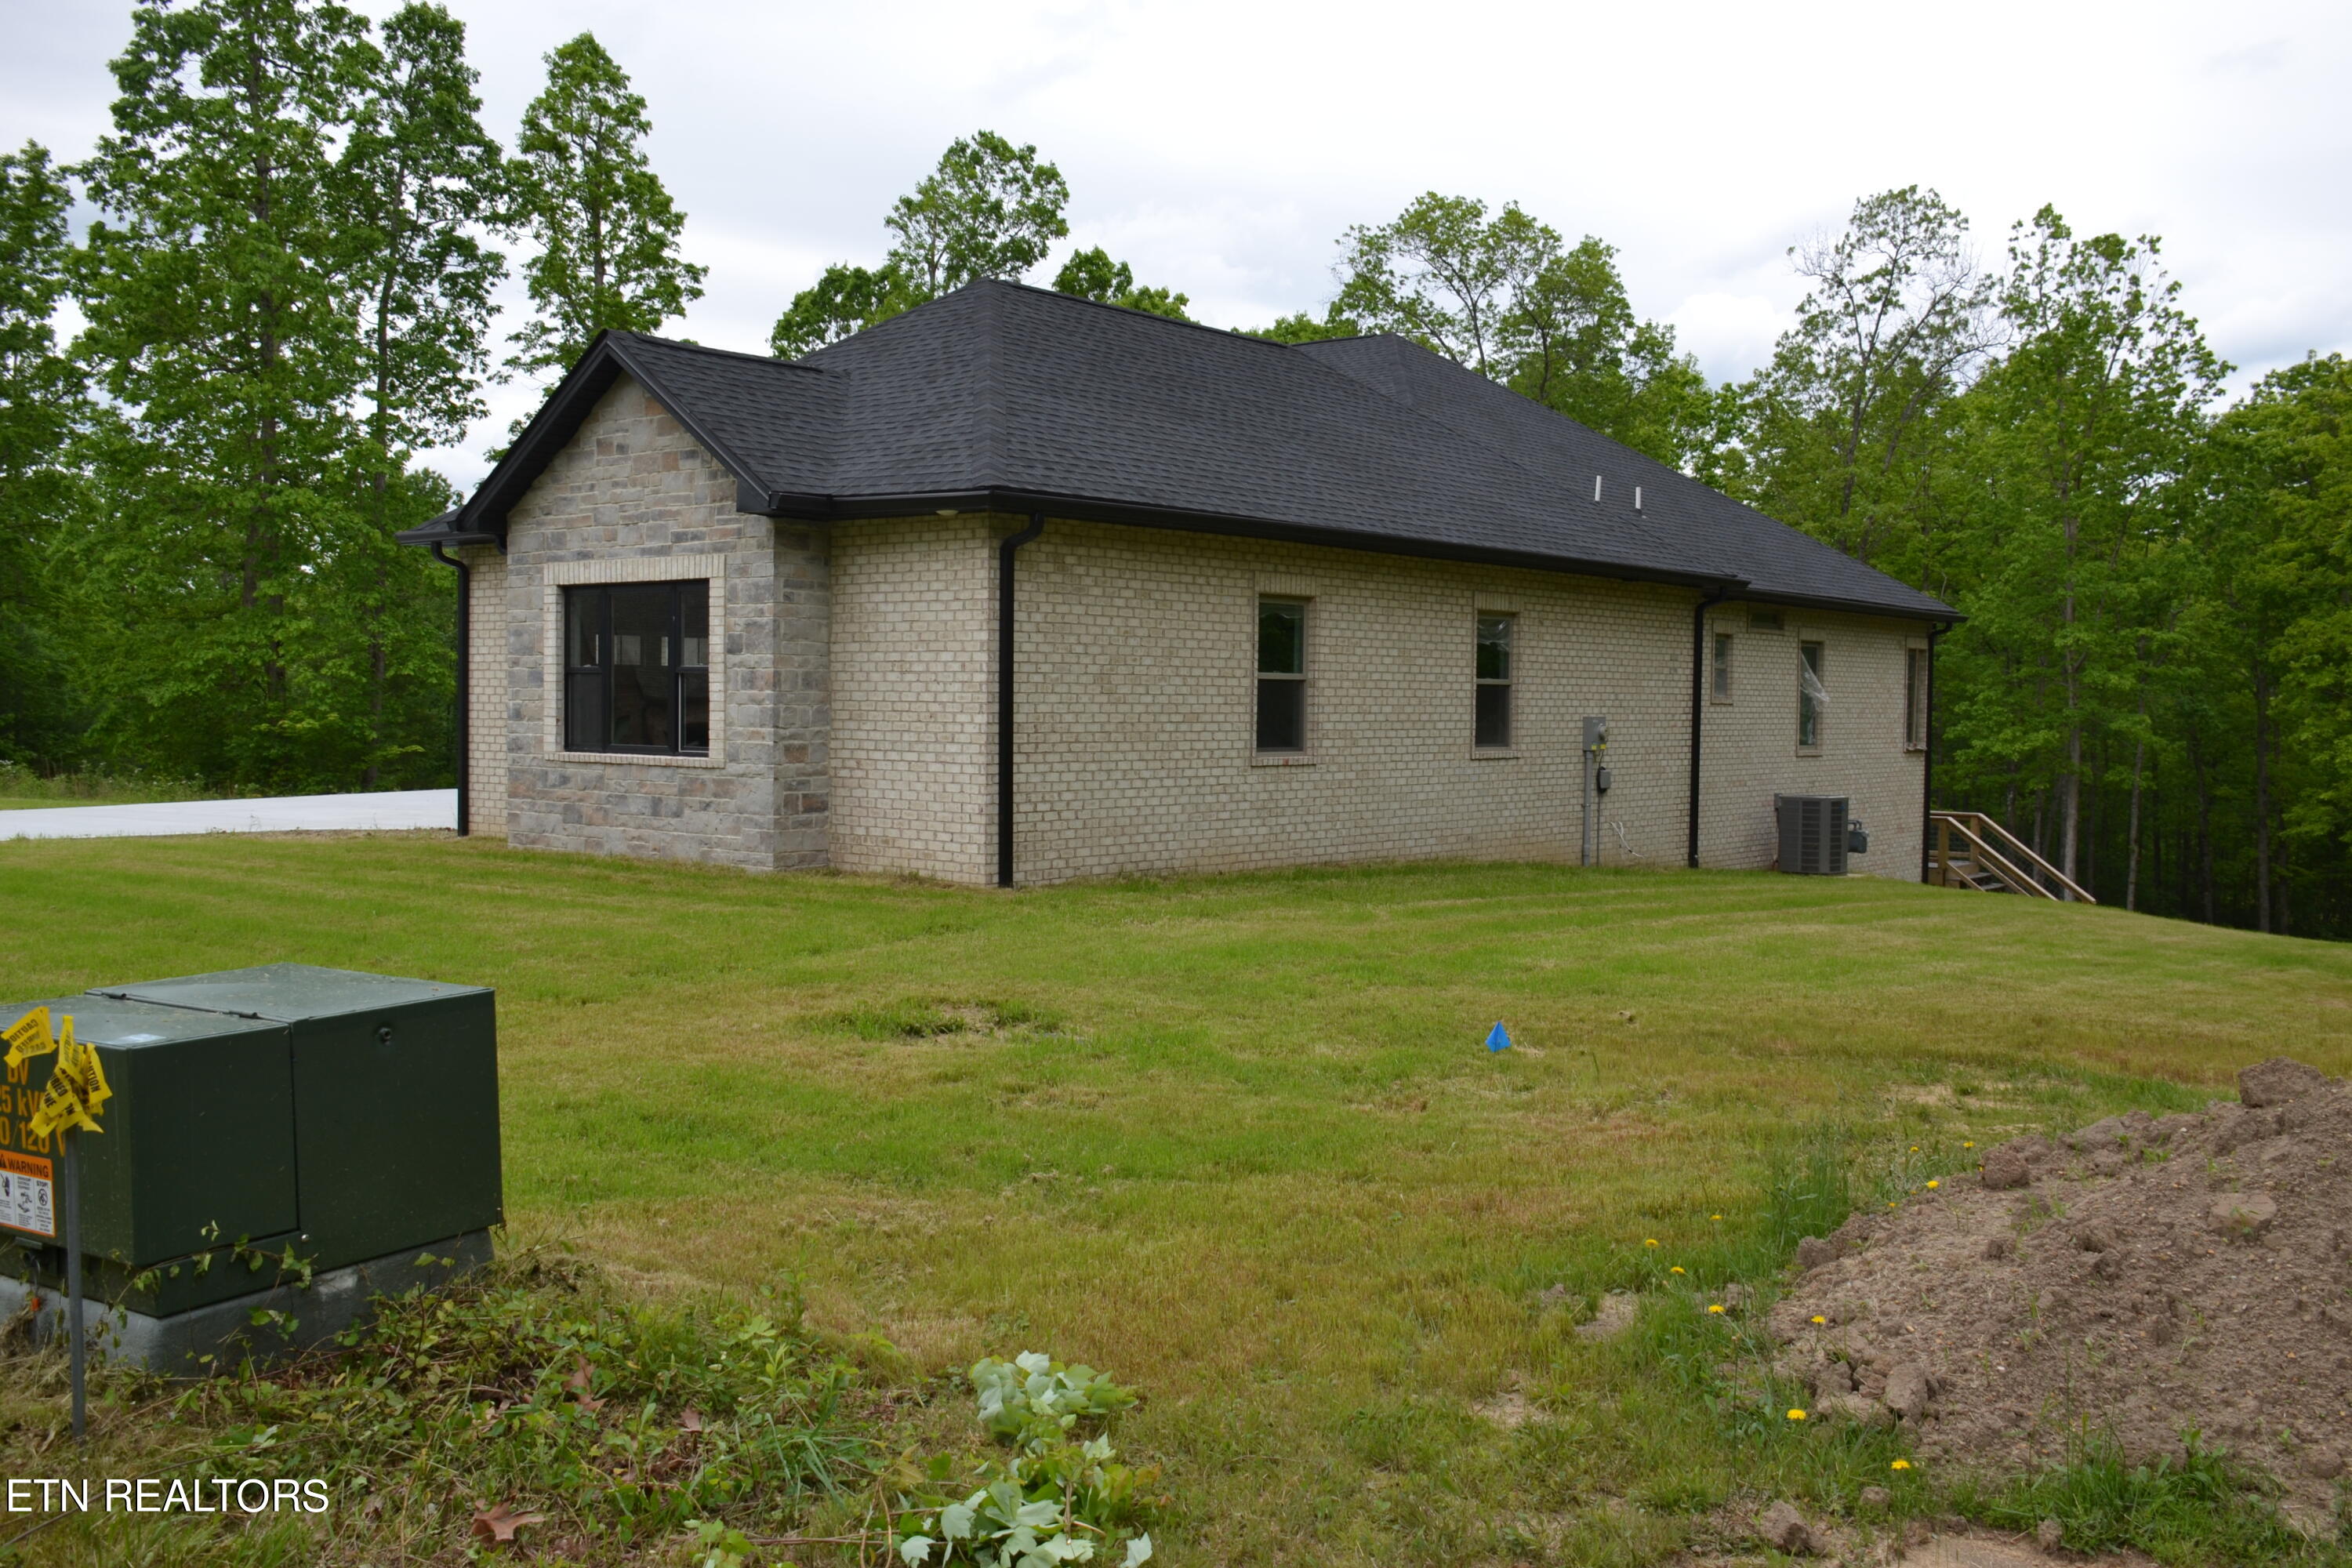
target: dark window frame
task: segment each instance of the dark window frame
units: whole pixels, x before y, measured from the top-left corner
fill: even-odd
[[[1253,746],[1255,755],[1284,758],[1303,757],[1307,753],[1309,694],[1307,643],[1311,634],[1311,616],[1307,600],[1285,595],[1260,595],[1256,601]],[[1277,619],[1289,619],[1296,626],[1286,650],[1279,638],[1269,641],[1269,634]]]
[[[1487,752],[1509,751],[1515,745],[1515,652],[1517,615],[1507,612],[1481,610],[1474,615],[1474,674],[1476,692],[1474,706],[1474,749]],[[1491,645],[1486,631],[1490,624],[1500,627],[1500,640]],[[1490,647],[1499,653],[1499,658],[1489,661]]]
[[[1825,642],[1808,638],[1799,643],[1798,685],[1797,748],[1800,752],[1820,752],[1823,747],[1823,732],[1826,727],[1825,700],[1816,699],[1804,686],[1808,671],[1825,692]]]
[[[575,754],[699,757],[710,756],[710,579],[695,577],[563,586],[559,629],[562,640],[559,727],[563,752]],[[639,668],[620,664],[614,617],[614,595],[644,595],[667,589],[667,606],[656,654],[667,671],[667,738],[662,744],[614,739],[621,669]],[[590,662],[576,662],[580,647],[578,615],[591,614],[593,626],[587,633]],[[693,696],[698,686],[700,745],[688,743],[697,728]],[[702,636],[689,638],[685,628],[698,617]],[[699,616],[691,612],[689,597],[699,591]],[[593,704],[593,713],[581,711],[583,696]],[[701,662],[687,663],[688,653],[699,651]]]
[[[1905,650],[1905,701],[1904,744],[1906,751],[1927,750],[1927,649],[1922,647],[1906,647]]]

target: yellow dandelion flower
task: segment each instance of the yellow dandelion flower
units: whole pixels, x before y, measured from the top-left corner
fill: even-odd
[[[1808,1412],[1801,1408],[1790,1408],[1786,1414],[1787,1419],[1791,1422],[1802,1422],[1808,1419]]]
[[[1675,1275],[1682,1275],[1685,1273],[1685,1268],[1678,1266],[1674,1266],[1670,1268],[1670,1273]]]
[[[1896,1458],[1891,1462],[1890,1468],[1896,1471],[1907,1470],[1912,1468],[1910,1461],[1904,1458]]]
[[[1972,1149],[1977,1145],[1972,1142],[1964,1142],[1963,1146],[1964,1149]]]
[[[1936,1190],[1940,1188],[1940,1181],[1932,1179],[1927,1183],[1927,1187],[1930,1190]]]
[[[1655,1247],[1660,1245],[1659,1241],[1655,1238],[1645,1238],[1643,1245],[1649,1247]]]
[[[1920,1152],[1919,1146],[1914,1145],[1909,1147],[1909,1152]]]
[[[1817,1314],[1811,1318],[1810,1321],[1816,1325],[1826,1325],[1828,1321],[1825,1316]]]
[[[1710,1314],[1724,1314],[1727,1309],[1722,1304],[1709,1304],[1707,1310]]]
[[[1709,1216],[1712,1221],[1722,1221],[1725,1217],[1722,1214],[1718,1213]]]

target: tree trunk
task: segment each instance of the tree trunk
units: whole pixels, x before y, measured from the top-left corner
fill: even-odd
[[[2127,911],[2136,911],[2141,853],[2141,824],[2143,773],[2146,747],[2145,735],[2136,738],[2127,824],[2127,866],[2125,907]],[[2141,705],[2144,715],[2145,700]]]
[[[2272,930],[2271,900],[2272,883],[2270,780],[2269,775],[2267,705],[2269,693],[2266,665],[2258,657],[2252,664],[2252,689],[2254,702],[2253,766],[2257,929],[2266,933]]]

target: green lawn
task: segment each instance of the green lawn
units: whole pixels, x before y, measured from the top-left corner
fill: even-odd
[[[799,1277],[819,1325],[886,1335],[915,1373],[1034,1347],[1109,1369],[1147,1392],[1120,1447],[1165,1466],[1161,1563],[1646,1562],[1707,1531],[1708,1511],[1763,1486],[1833,1494],[1885,1458],[1821,1433],[1742,1432],[1657,1370],[1659,1345],[1591,1347],[1568,1331],[1590,1293],[1688,1260],[1702,1286],[1757,1261],[1772,1162],[1834,1127],[1879,1164],[1960,1160],[1959,1141],[2225,1093],[2238,1066],[2278,1053],[2352,1070],[2352,948],[1869,880],[1448,865],[1107,884],[1006,894],[818,875],[767,877],[548,855],[425,836],[0,842],[0,999],[283,959],[484,984],[499,989],[509,1207],[519,1233],[568,1236],[646,1285]],[[1499,1018],[1521,1048],[1490,1056],[1481,1040]]]

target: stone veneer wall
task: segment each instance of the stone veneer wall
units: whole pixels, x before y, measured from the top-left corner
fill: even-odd
[[[737,512],[735,482],[639,384],[622,377],[510,513],[505,572],[509,682],[505,769],[507,837],[516,846],[688,858],[762,870],[827,864],[828,577],[826,540],[821,531]],[[713,754],[707,759],[565,753],[560,746],[557,595],[563,582],[645,580],[711,575],[714,645],[723,649],[713,673]]]
[[[1016,868],[1024,883],[1112,874],[1433,857],[1577,859],[1581,832],[1581,717],[1609,716],[1613,787],[1600,807],[1602,862],[1679,866],[1685,857],[1691,591],[1223,537],[1055,521],[1020,554]],[[845,869],[918,871],[975,883],[992,874],[992,542],[1020,519],[855,525],[836,537],[836,758],[857,757],[840,775],[835,863]],[[1742,613],[1738,689],[1706,715],[1703,860],[1711,866],[1763,867],[1772,860],[1771,792],[1845,792],[1874,836],[1861,870],[1916,877],[1920,760],[1902,748],[1902,648],[1910,628],[1864,617],[1787,613],[1786,633],[1748,637]],[[1255,604],[1262,594],[1308,600],[1309,749],[1301,759],[1257,758],[1252,750]],[[1480,608],[1516,615],[1514,746],[1499,754],[1472,745],[1474,621]],[[1819,758],[1795,754],[1795,645],[1820,632],[1832,710]]]
[[[505,834],[508,789],[508,738],[510,718],[508,693],[509,660],[506,559],[493,545],[464,548],[457,554],[467,564],[469,579],[467,735],[469,833],[494,837]]]

